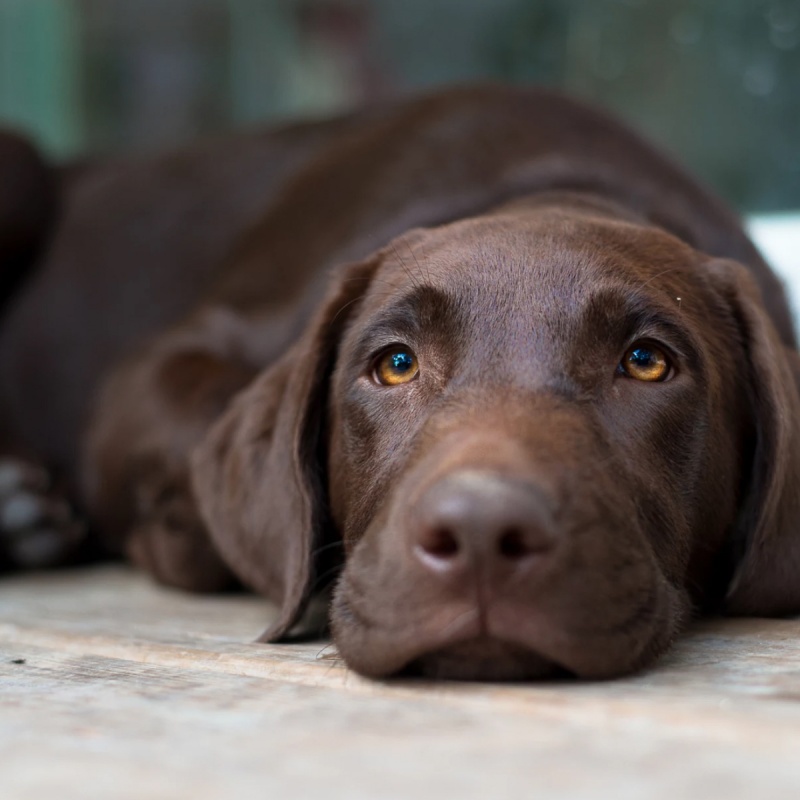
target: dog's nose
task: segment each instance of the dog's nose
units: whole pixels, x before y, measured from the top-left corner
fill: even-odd
[[[490,473],[463,471],[440,480],[423,494],[417,507],[413,546],[415,556],[429,570],[442,574],[452,575],[478,569],[506,573],[532,563],[554,545],[553,521],[544,494],[534,486]]]

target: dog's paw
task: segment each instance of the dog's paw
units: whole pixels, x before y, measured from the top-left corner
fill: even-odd
[[[201,519],[187,479],[169,476],[163,471],[152,469],[148,480],[138,487],[137,500],[138,520],[129,533],[124,553],[134,564],[144,569],[165,585],[195,592],[213,592],[223,590],[235,585],[235,579],[213,546]]]
[[[53,486],[49,475],[42,467],[18,458],[0,457],[0,561],[13,568],[38,569],[57,565],[67,560],[85,536],[85,524],[76,517],[70,505]]]

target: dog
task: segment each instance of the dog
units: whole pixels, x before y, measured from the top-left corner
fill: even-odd
[[[0,337],[0,403],[7,450],[2,539],[8,563],[44,561],[76,538],[75,519],[87,519],[92,534],[167,585],[212,592],[240,582],[275,602],[279,613],[261,640],[280,641],[293,631],[314,593],[331,584],[330,625],[337,649],[351,669],[376,679],[403,673],[454,679],[525,680],[565,673],[592,680],[623,675],[648,666],[664,653],[695,613],[782,615],[800,612],[800,363],[784,291],[730,210],[650,145],[603,113],[546,90],[482,85],[447,89],[339,118],[206,143],[177,154],[54,168],[57,221],[45,214],[25,250],[30,275],[9,301]]]

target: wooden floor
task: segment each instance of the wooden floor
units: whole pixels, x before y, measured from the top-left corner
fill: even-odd
[[[245,597],[197,598],[155,588],[147,580],[124,569],[107,567],[68,573],[7,579],[0,582],[0,796],[1,800],[116,798],[260,798],[380,799],[609,798],[615,800],[715,800],[800,798],[800,620],[735,620],[708,622],[695,627],[671,656],[647,674],[615,682],[514,685],[371,683],[348,672],[325,643],[267,646],[248,643],[264,628],[270,612],[260,599]]]

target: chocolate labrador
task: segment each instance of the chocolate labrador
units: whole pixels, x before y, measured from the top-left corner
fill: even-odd
[[[74,526],[63,501],[85,512],[96,535],[168,585],[211,591],[239,581],[277,603],[279,614],[263,638],[278,641],[295,626],[313,592],[334,582],[329,623],[346,664],[368,677],[412,673],[451,678],[528,679],[565,671],[587,679],[614,676],[642,668],[664,652],[696,610],[773,616],[800,611],[800,370],[790,316],[781,287],[730,211],[649,145],[604,114],[545,91],[480,86],[447,90],[341,119],[209,143],[176,155],[78,166],[60,173],[60,221],[36,228],[47,245],[26,285],[14,295],[0,338],[0,395],[8,452],[1,514],[7,560],[42,552],[30,543]],[[31,478],[45,468],[57,478],[48,486]]]

